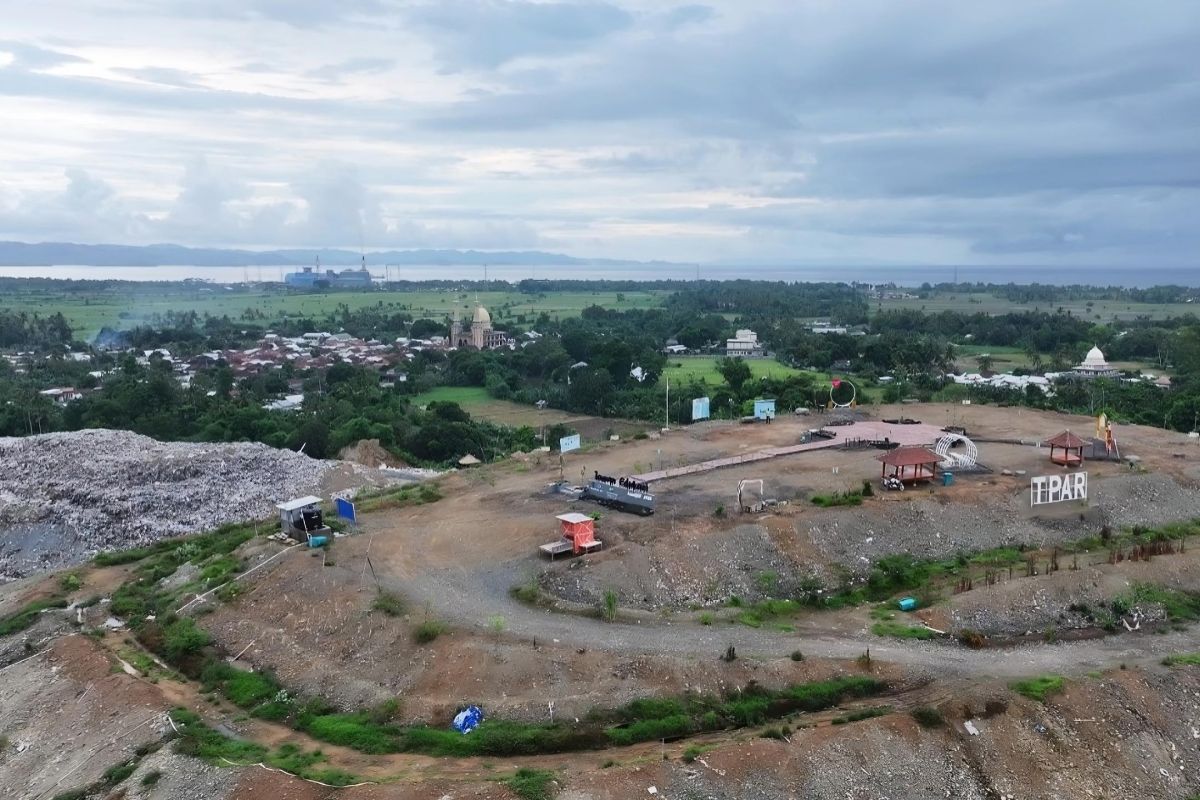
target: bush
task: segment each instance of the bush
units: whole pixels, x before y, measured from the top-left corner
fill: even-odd
[[[1014,682],[1010,684],[1010,688],[1029,699],[1044,703],[1048,696],[1059,693],[1064,689],[1065,681],[1063,677],[1055,675],[1044,675],[1033,678]]]
[[[618,599],[615,591],[607,589],[604,593],[600,613],[601,618],[607,622],[613,622],[616,620],[618,607]]]
[[[396,617],[401,616],[405,613],[406,607],[403,599],[396,594],[384,591],[378,591],[372,604],[372,610],[380,612],[388,616]]]
[[[122,782],[130,776],[136,769],[138,761],[134,760],[121,763],[108,768],[102,775],[102,781],[109,786],[114,786]]]
[[[555,780],[555,774],[549,771],[522,767],[517,770],[515,774],[503,781],[508,788],[516,795],[523,800],[549,800],[553,796],[552,785]]]
[[[872,633],[878,636],[907,639],[926,640],[935,638],[936,634],[924,627],[907,625],[899,622],[891,621],[880,621],[873,624],[871,629]]]
[[[915,721],[923,728],[931,728],[943,726],[945,723],[944,717],[938,709],[930,706],[922,706],[912,710],[911,714]]]
[[[162,778],[162,772],[158,770],[151,770],[144,775],[141,781],[141,785],[147,787],[151,787],[157,784],[157,782]]]
[[[192,619],[185,617],[180,617],[170,622],[163,630],[164,639],[163,644],[164,654],[173,661],[178,661],[188,656],[196,653],[211,642],[211,637],[204,631],[198,628]]]
[[[683,763],[693,763],[701,755],[705,752],[703,748],[695,745],[691,745],[684,749],[682,756]]]
[[[830,720],[832,725],[840,725],[886,715],[891,712],[891,707],[887,706],[882,706],[857,710]]]
[[[61,576],[59,583],[61,590],[65,592],[73,592],[81,588],[82,583],[78,575],[71,573]]]
[[[446,632],[446,628],[443,623],[432,619],[426,619],[418,625],[414,631],[414,638],[417,643],[422,644],[426,644],[435,640],[441,635]]]
[[[795,662],[800,662],[804,660],[804,654],[799,650],[794,650],[790,655],[791,660]]]
[[[540,598],[540,590],[536,579],[532,578],[529,581],[523,584],[513,586],[510,590],[510,594],[518,601],[531,605],[537,604]]]
[[[714,619],[714,615],[710,612],[702,612],[698,618],[699,624],[706,626],[712,626]]]

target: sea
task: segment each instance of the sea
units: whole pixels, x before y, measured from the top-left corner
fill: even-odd
[[[871,284],[890,283],[906,287],[953,282],[1112,286],[1144,288],[1165,285],[1200,287],[1200,267],[978,266],[761,266],[636,264],[611,265],[553,265],[521,266],[489,265],[486,269],[477,265],[366,265],[377,280],[501,280],[515,282],[526,279],[587,280],[722,280],[741,279],[798,282],[854,282]],[[0,277],[32,277],[79,280],[169,281],[202,280],[220,284],[282,282],[286,273],[298,269],[278,266],[62,266],[0,266]]]

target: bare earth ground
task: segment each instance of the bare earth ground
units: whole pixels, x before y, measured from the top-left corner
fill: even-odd
[[[1145,473],[1090,462],[1091,500],[1034,514],[1028,508],[1028,478],[1000,476],[1001,468],[1046,475],[1054,470],[1033,445],[981,443],[981,458],[994,473],[960,478],[956,485],[874,497],[858,508],[815,509],[808,494],[856,488],[879,473],[874,450],[807,453],[655,483],[657,515],[645,519],[603,510],[596,529],[607,545],[601,554],[550,565],[534,556],[536,546],[557,537],[554,513],[598,510],[546,491],[559,473],[558,458],[532,456],[441,479],[442,501],[367,516],[362,535],[337,540],[327,560],[297,550],[247,580],[247,592],[197,620],[232,653],[250,646],[243,660],[276,671],[285,684],[353,706],[399,696],[405,718],[443,724],[462,702],[480,702],[495,716],[546,719],[553,699],[558,720],[649,694],[804,681],[859,669],[852,661],[869,646],[875,669],[896,686],[896,696],[880,700],[901,711],[925,703],[941,707],[951,725],[926,731],[902,713],[844,726],[828,726],[828,715],[784,742],[754,738],[752,731],[716,737],[713,750],[689,765],[679,760],[684,743],[667,746],[665,762],[657,745],[521,761],[561,772],[563,798],[646,797],[652,785],[660,797],[867,798],[948,797],[1185,798],[1198,789],[1200,669],[1158,666],[1162,655],[1200,649],[1194,630],[1142,631],[1082,641],[974,651],[948,642],[917,643],[873,637],[865,609],[804,614],[787,621],[790,630],[731,624],[721,604],[734,594],[753,600],[767,571],[784,583],[812,574],[827,580],[841,564],[852,571],[885,554],[946,555],[1005,544],[1039,545],[1093,534],[1103,525],[1152,524],[1200,516],[1198,455],[1181,435],[1132,427],[1116,432],[1123,451],[1142,456]],[[1200,587],[1193,550],[1147,563],[1093,564],[953,595],[930,609],[930,620],[1016,633],[1060,621],[1065,605],[1109,599],[1142,579],[1192,591]],[[58,709],[106,674],[103,693],[121,698],[119,715],[91,721],[78,736],[95,746],[132,723],[143,681],[95,667],[66,684],[47,655],[0,672],[0,736],[65,737]],[[651,439],[600,445],[565,458],[565,475],[628,474],[788,444],[820,420],[780,419],[768,427],[709,424]],[[518,762],[459,762],[408,756],[368,757],[328,748],[336,764],[368,777],[401,776],[395,784],[338,791],[338,797],[512,797],[495,780]],[[975,438],[1035,441],[1068,427],[1084,435],[1093,423],[1086,418],[991,407],[907,406],[874,412],[965,426]],[[215,797],[327,797],[329,791],[260,769],[205,769]],[[0,758],[0,779],[12,787],[45,786],[62,768],[10,751]],[[1007,680],[1047,672],[1069,676],[1068,690],[1044,706],[1010,694]],[[741,477],[762,477],[769,496],[790,501],[763,515],[736,515],[732,496]],[[532,580],[558,601],[560,610],[528,606],[510,598],[509,588]],[[52,644],[54,654],[70,644],[72,662],[100,664],[102,645],[78,636]],[[370,610],[377,584],[406,598],[407,614],[395,619]],[[292,735],[215,708],[232,731],[257,738]],[[0,614],[45,590],[24,580],[0,591]],[[451,631],[427,646],[414,643],[412,629],[427,617],[446,622]],[[618,621],[605,623],[591,611],[609,588],[621,597]],[[181,698],[164,680],[143,701],[164,710]],[[1009,711],[982,720],[985,699],[1007,700]],[[114,587],[122,574],[105,570],[87,581]],[[697,617],[706,606],[718,614],[714,625],[700,625]],[[731,644],[741,657],[729,665],[716,657]],[[37,640],[54,632],[40,623],[27,634]],[[970,717],[981,733],[970,737],[960,724]],[[187,797],[154,790],[129,797]],[[19,787],[10,797],[40,796]],[[265,556],[275,544],[255,543]]]

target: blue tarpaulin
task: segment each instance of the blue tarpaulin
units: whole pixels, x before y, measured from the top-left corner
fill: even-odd
[[[483,721],[483,711],[477,706],[471,705],[457,714],[454,719],[452,725],[454,729],[464,734],[469,733]]]
[[[353,523],[356,522],[356,510],[354,504],[349,500],[341,498],[335,498],[335,505],[338,516],[348,520]]]

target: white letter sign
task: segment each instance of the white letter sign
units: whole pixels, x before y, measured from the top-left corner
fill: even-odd
[[[1031,506],[1075,500],[1087,500],[1087,472],[1077,472],[1064,475],[1056,475],[1035,477],[1031,479]]]

